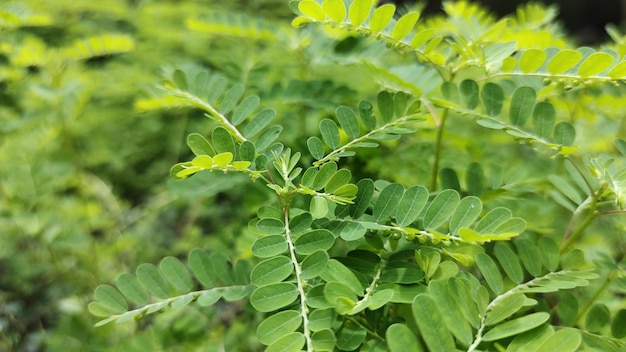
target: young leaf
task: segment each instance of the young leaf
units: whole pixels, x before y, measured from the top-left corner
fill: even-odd
[[[322,7],[327,16],[333,21],[337,23],[343,22],[346,16],[346,9],[343,0],[326,0],[322,3]]]
[[[289,310],[280,312],[269,317],[260,323],[257,329],[257,337],[262,344],[269,345],[273,343],[280,338],[298,329],[302,323],[302,316],[300,312],[292,310]]]
[[[371,0],[354,0],[351,4],[349,8],[349,17],[350,23],[354,26],[359,26],[364,23],[367,18],[368,18],[373,4]]]
[[[419,18],[419,13],[415,12],[410,12],[401,17],[396,24],[393,29],[392,36],[394,40],[400,40],[409,34],[417,22]]]
[[[339,129],[335,122],[329,119],[325,119],[320,122],[319,127],[323,140],[331,149],[335,149],[339,147],[340,143],[340,134]]]
[[[582,77],[587,77],[595,75],[604,71],[612,65],[614,60],[613,56],[607,53],[601,52],[597,52],[587,57],[580,65],[578,70],[578,74]]]
[[[403,195],[404,191],[404,187],[401,184],[393,183],[386,186],[381,192],[377,200],[373,210],[373,215],[376,221],[380,223],[385,222],[391,215],[397,207]]]
[[[498,85],[492,82],[485,84],[482,90],[482,96],[483,104],[485,108],[486,112],[489,116],[495,116],[499,115],[502,109],[503,104],[504,100],[504,93],[502,88]]]
[[[251,96],[244,99],[237,107],[234,111],[231,120],[232,124],[236,126],[240,124],[257,108],[260,103],[260,100],[258,96]]]
[[[250,275],[250,279],[253,284],[257,286],[263,286],[280,282],[287,278],[293,272],[294,268],[293,264],[289,258],[285,256],[280,255],[261,262],[253,268]]]
[[[312,197],[309,210],[313,217],[313,218],[318,219],[325,217],[327,215],[329,208],[327,199],[323,197],[319,196],[316,196]]]
[[[221,167],[225,167],[231,163],[234,157],[232,153],[230,152],[225,152],[217,154],[213,157],[213,161],[216,166]]]
[[[277,310],[290,304],[298,297],[298,291],[296,286],[290,283],[281,282],[257,288],[252,294],[250,298],[250,302],[255,309],[261,312],[269,312]]]
[[[561,50],[551,59],[546,68],[549,73],[556,75],[564,73],[574,67],[582,58],[582,54],[573,50],[565,49]]]
[[[373,33],[378,33],[382,31],[388,24],[391,20],[395,12],[395,6],[392,4],[386,4],[377,8],[373,13],[370,19],[370,23],[369,24],[371,29]]]
[[[508,337],[513,336],[532,329],[540,325],[549,320],[550,314],[546,312],[537,312],[504,323],[495,327],[487,332],[483,337],[483,341],[493,341]]]
[[[159,263],[159,268],[165,277],[171,284],[175,289],[182,293],[190,292],[193,288],[193,282],[191,276],[182,262],[176,258],[171,256],[167,256]]]
[[[417,218],[426,204],[428,199],[429,193],[425,187],[421,186],[414,186],[405,191],[399,203],[395,218],[399,226],[407,226],[414,222]]]
[[[519,69],[525,73],[535,72],[542,66],[545,61],[547,57],[546,52],[541,50],[535,49],[529,49],[524,52],[521,56],[519,60]]]
[[[344,106],[341,106],[336,109],[335,113],[341,126],[349,137],[353,139],[357,138],[360,134],[360,129],[358,121],[355,113],[349,108]]]
[[[412,351],[419,352],[423,351],[423,350],[416,337],[412,331],[404,324],[397,323],[392,325],[387,329],[385,337],[386,337],[390,352],[397,352]]]
[[[427,229],[435,229],[442,225],[445,221],[449,219],[460,201],[460,195],[455,190],[447,189],[440,192],[433,200],[426,210],[424,217],[424,227]]]
[[[332,176],[326,184],[324,188],[325,192],[330,193],[334,193],[338,189],[343,186],[349,183],[351,179],[351,172],[347,169],[341,169],[336,172]]]
[[[536,94],[533,88],[527,87],[519,87],[515,91],[511,100],[509,112],[509,116],[510,120],[514,125],[522,127],[527,121],[533,111],[536,99]]]
[[[501,294],[504,289],[502,276],[496,264],[491,257],[484,253],[478,253],[476,256],[476,263],[484,278],[487,283],[493,292],[497,294]]]
[[[304,16],[308,17],[318,22],[323,22],[326,18],[325,12],[322,7],[317,2],[310,0],[305,0],[298,3],[298,8]]]
[[[443,321],[442,314],[439,310],[435,301],[427,294],[418,294],[412,302],[412,311],[415,321],[426,344],[430,352],[448,352],[456,349],[452,335]],[[426,320],[424,317],[428,317]]]
[[[313,183],[313,189],[318,190],[322,189],[327,183],[330,179],[337,171],[337,163],[331,162],[323,165],[315,176]]]

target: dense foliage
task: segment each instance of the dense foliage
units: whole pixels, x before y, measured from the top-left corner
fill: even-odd
[[[0,106],[2,146],[0,196],[0,350],[64,349],[185,350],[201,347],[217,350],[266,350],[463,351],[622,351],[626,346],[624,254],[626,241],[626,106],[622,98],[626,76],[626,36],[608,27],[613,41],[597,48],[577,47],[555,21],[556,9],[533,4],[521,6],[515,15],[500,20],[470,2],[444,2],[444,15],[421,19],[419,6],[400,10],[371,0],[263,1],[208,5],[200,2],[107,2],[107,6],[80,0],[53,6],[34,1],[0,6]]]

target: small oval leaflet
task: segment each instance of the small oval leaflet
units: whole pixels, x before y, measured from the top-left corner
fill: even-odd
[[[176,258],[171,256],[166,257],[160,262],[159,267],[161,271],[174,288],[180,292],[185,293],[190,292],[193,288],[193,282],[191,276],[182,262]]]
[[[169,287],[167,282],[165,278],[157,268],[152,264],[148,263],[144,263],[137,268],[136,273],[137,278],[142,285],[152,294],[156,297],[162,299],[169,298]]]
[[[370,29],[375,33],[381,32],[389,23],[393,17],[395,10],[395,6],[392,4],[385,4],[385,5],[378,7],[373,13],[370,19]]]
[[[261,343],[268,345],[271,344],[280,338],[298,329],[302,322],[302,316],[300,312],[292,310],[288,310],[286,311],[280,312],[267,318],[258,325],[257,332],[257,337]]]
[[[118,277],[116,281],[116,285],[119,291],[130,301],[138,305],[144,305],[148,303],[148,296],[145,290],[136,277],[129,273],[123,273]]]
[[[288,257],[280,255],[263,261],[256,265],[252,270],[250,277],[252,283],[257,286],[263,286],[283,281],[285,279],[292,273],[294,269],[293,265]]]
[[[296,286],[290,283],[281,282],[257,288],[252,294],[250,298],[250,302],[255,309],[262,312],[269,312],[277,310],[290,304],[298,297],[298,292]]]
[[[280,235],[272,235],[260,238],[255,241],[252,246],[252,251],[255,256],[262,258],[266,258],[275,256],[283,253],[287,251],[288,245],[284,236]]]
[[[369,16],[372,6],[372,0],[355,0],[350,4],[349,11],[349,19],[351,24],[355,26],[359,26],[364,23]]]
[[[125,313],[128,309],[128,305],[126,301],[120,292],[113,287],[109,285],[99,285],[94,292],[94,296],[97,301],[101,303],[115,314]]]
[[[331,248],[334,243],[335,239],[334,235],[329,230],[323,229],[318,229],[305,233],[297,238],[294,244],[295,249],[296,253],[303,255],[308,255],[318,250],[327,250]]]

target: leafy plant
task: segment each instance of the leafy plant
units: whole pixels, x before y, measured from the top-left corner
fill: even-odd
[[[615,148],[593,149],[604,140],[585,131],[591,126],[621,124],[608,110],[594,121],[571,114],[578,99],[592,95],[618,100],[626,75],[624,40],[597,49],[572,47],[553,25],[554,10],[537,5],[521,6],[516,16],[497,20],[480,7],[464,1],[443,3],[446,15],[422,21],[417,10],[399,16],[392,4],[378,6],[373,0],[291,1],[297,16],[291,23],[303,31],[323,31],[344,42],[357,41],[347,54],[337,50],[330,53],[332,66],[348,65],[368,74],[366,82],[378,81],[382,90],[374,93],[356,86],[368,98],[352,103],[341,103],[314,121],[315,135],[296,134],[290,116],[264,106],[259,95],[246,95],[245,85],[231,82],[220,73],[191,69],[170,70],[160,88],[164,93],[136,103],[144,110],[184,107],[201,110],[214,126],[210,134],[191,133],[187,139],[192,159],[173,165],[170,175],[180,183],[207,173],[243,174],[266,188],[274,200],[269,204],[260,201],[249,228],[258,238],[245,244],[254,257],[229,258],[225,253],[198,248],[189,251],[186,264],[170,255],[157,265],[141,264],[134,273],[121,274],[114,285],[97,286],[89,311],[103,319],[96,325],[127,321],[193,304],[205,307],[244,299],[265,318],[256,328],[256,337],[270,351],[330,350],[397,351],[505,350],[510,351],[573,351],[590,348],[617,352],[625,347],[626,306],[616,298],[624,291],[623,221],[626,186],[626,141],[615,137]],[[189,28],[218,34],[285,43],[299,37],[290,30],[274,31],[242,14],[241,23],[216,19],[208,25],[190,19]],[[599,253],[587,250],[588,236],[603,238],[618,248]],[[302,42],[291,48],[316,70],[315,39],[309,53]],[[428,144],[430,153],[393,155],[394,150]],[[381,56],[372,56],[367,48],[382,49],[372,38],[392,49]],[[397,162],[401,156],[428,167],[413,172],[411,165]],[[473,154],[476,161],[463,160],[463,153]],[[424,183],[408,182],[412,173]],[[531,179],[514,174],[523,169]],[[591,280],[605,278],[597,287]],[[371,168],[381,168],[371,178]],[[526,29],[539,26],[537,34]]]

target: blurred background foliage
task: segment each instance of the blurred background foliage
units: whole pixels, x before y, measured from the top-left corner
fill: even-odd
[[[373,100],[380,87],[393,87],[393,81],[374,74],[361,60],[398,67],[394,74],[416,74],[410,60],[365,39],[319,35],[320,28],[292,29],[289,24],[293,14],[284,0],[217,1],[135,0],[21,0],[0,3],[0,351],[82,350],[165,351],[214,350],[242,351],[260,349],[249,329],[259,319],[246,304],[225,304],[210,308],[192,307],[141,320],[138,325],[122,324],[93,329],[94,318],[85,311],[94,288],[143,262],[156,262],[166,255],[183,255],[196,246],[226,252],[232,257],[252,257],[246,250],[257,235],[246,227],[258,206],[270,201],[265,189],[233,175],[201,174],[182,182],[168,180],[170,166],[191,156],[184,144],[187,133],[211,130],[207,120],[192,108],[164,109],[162,94],[153,88],[163,73],[178,67],[209,69],[245,86],[248,94],[258,94],[264,106],[276,109],[284,127],[282,142],[305,151],[306,136],[317,134],[317,124],[340,104],[354,106],[359,99]],[[527,195],[526,203],[513,203],[527,214],[552,212],[561,216],[528,218],[530,227],[537,233],[548,233],[566,225],[567,211],[556,204],[547,207],[544,196],[549,184],[535,182],[532,169],[502,169],[495,163],[503,158],[537,158],[532,167],[545,173],[558,166],[503,138],[501,150],[486,150],[475,136],[485,132],[471,122],[460,120],[450,128],[447,148],[456,152],[443,156],[442,167],[454,167],[461,175],[472,161],[481,161],[486,175],[502,179],[510,193],[495,203]],[[385,148],[347,161],[353,174],[410,184],[429,182],[433,131],[426,128],[416,136],[388,143]],[[626,104],[603,94],[604,100],[575,105],[574,92],[562,108],[585,117],[594,129],[593,107],[610,106],[612,116],[623,116]],[[613,257],[625,239],[621,238],[586,237],[601,256]],[[596,132],[626,135],[624,120],[606,119]],[[624,234],[624,222],[606,221],[590,232],[599,235],[610,227]],[[583,146],[588,150],[605,150],[614,138],[606,138],[607,144]],[[389,166],[397,163],[408,165],[401,174]],[[421,77],[422,91],[428,91],[428,79]],[[244,313],[248,319],[235,319]]]

